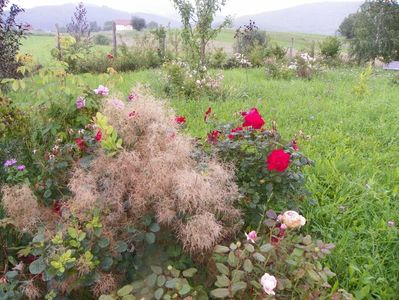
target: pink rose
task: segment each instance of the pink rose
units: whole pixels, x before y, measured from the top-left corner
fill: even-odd
[[[275,277],[266,273],[261,277],[260,282],[266,294],[271,295],[275,295],[274,289],[275,289],[277,285],[277,281]]]
[[[246,232],[245,234],[247,238],[247,241],[250,241],[251,243],[255,243],[257,238],[257,233],[256,231],[252,231],[247,234]]]

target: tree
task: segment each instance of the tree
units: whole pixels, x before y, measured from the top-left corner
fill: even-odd
[[[206,63],[206,47],[210,40],[216,37],[221,30],[231,24],[231,18],[227,16],[222,23],[214,28],[212,26],[216,13],[220,11],[225,4],[227,0],[195,0],[194,4],[189,0],[172,0],[180,15],[183,26],[182,36],[187,56],[194,62],[198,62],[198,66],[204,66]]]
[[[322,55],[326,58],[336,58],[339,54],[341,47],[341,41],[336,37],[327,37],[319,43],[320,50]]]
[[[10,9],[8,13],[5,12],[6,7],[8,6],[9,2],[8,0],[0,0],[0,80],[6,78],[15,78],[17,75],[17,69],[19,65],[16,59],[16,56],[19,50],[21,43],[21,39],[24,38],[26,31],[26,27],[22,24],[16,22],[16,18],[18,14],[24,11],[24,10],[15,4],[11,5]]]
[[[90,24],[88,23],[87,16],[87,11],[82,2],[81,1],[76,8],[74,15],[71,19],[71,24],[70,22],[67,26],[67,30],[70,35],[74,37],[77,44],[79,44],[82,42],[86,42],[89,40],[90,36]]]
[[[152,30],[153,29],[157,29],[160,25],[156,22],[152,21],[147,24],[147,28]]]
[[[341,24],[342,30],[345,35],[350,37],[353,31],[353,37],[350,41],[350,54],[360,62],[373,60],[376,58],[381,58],[386,61],[394,59],[399,59],[399,3],[395,0],[377,0],[375,1],[366,1],[361,7],[358,13],[354,14],[350,21],[346,20],[347,24]],[[353,22],[353,27],[351,31],[350,22]]]
[[[113,21],[106,21],[103,26],[103,30],[106,31],[112,31],[113,25]]]
[[[266,34],[264,31],[259,31],[259,27],[255,23],[254,21],[250,20],[248,25],[241,26],[237,29],[234,37],[236,40],[235,44],[235,48],[236,52],[247,55],[249,55],[252,50],[258,45],[263,47],[267,46],[267,42],[268,42]]]
[[[146,22],[144,18],[137,17],[133,17],[131,21],[132,26],[135,30],[140,31],[145,28],[146,28]]]
[[[356,14],[349,14],[351,15],[347,16],[341,24],[338,30],[338,33],[348,39],[352,39],[354,36],[354,24],[356,16]]]

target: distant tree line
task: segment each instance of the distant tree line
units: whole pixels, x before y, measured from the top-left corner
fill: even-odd
[[[350,43],[350,54],[359,62],[369,61],[377,58],[381,58],[385,61],[395,60],[399,60],[399,5],[397,0],[378,0],[374,1],[366,1],[360,8],[358,12],[350,15],[342,22],[338,30],[340,34],[348,39]]]

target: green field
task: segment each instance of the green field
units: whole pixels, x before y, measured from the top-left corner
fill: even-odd
[[[397,227],[389,227],[386,222],[393,221],[399,225],[399,169],[398,162],[399,144],[397,140],[399,132],[399,88],[391,83],[392,73],[376,70],[370,83],[371,95],[361,99],[354,95],[353,88],[362,69],[343,69],[327,70],[310,81],[298,79],[290,80],[267,80],[262,69],[250,69],[247,74],[241,70],[225,70],[225,84],[232,92],[228,100],[219,102],[175,99],[168,99],[178,115],[184,115],[187,119],[186,133],[194,137],[204,137],[213,128],[202,120],[204,112],[210,105],[220,122],[230,121],[235,113],[256,106],[269,124],[275,120],[282,135],[288,139],[302,130],[311,140],[298,140],[301,151],[315,161],[315,166],[307,169],[308,187],[313,197],[302,204],[302,210],[309,222],[305,229],[327,242],[336,243],[336,248],[329,260],[330,267],[337,273],[340,285],[355,295],[357,299],[399,299],[399,237]],[[162,95],[157,69],[122,74],[123,80],[114,87],[115,95],[123,97],[138,83],[148,83],[156,95]],[[32,36],[25,40],[21,51],[32,53],[38,62],[45,64],[51,61],[50,49],[55,46],[55,38],[47,36]],[[272,40],[286,47],[295,39],[295,48],[307,48],[313,41],[318,42],[324,36],[287,33],[268,33]],[[93,88],[104,83],[102,75],[78,75]],[[30,106],[33,100],[22,92],[9,95],[23,106]],[[223,31],[216,39],[221,42],[232,42],[233,31]],[[108,47],[97,48],[107,52]]]

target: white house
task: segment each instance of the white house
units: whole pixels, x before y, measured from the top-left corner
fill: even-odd
[[[116,31],[131,31],[133,30],[133,26],[131,24],[131,20],[116,20],[114,21],[116,26]]]

